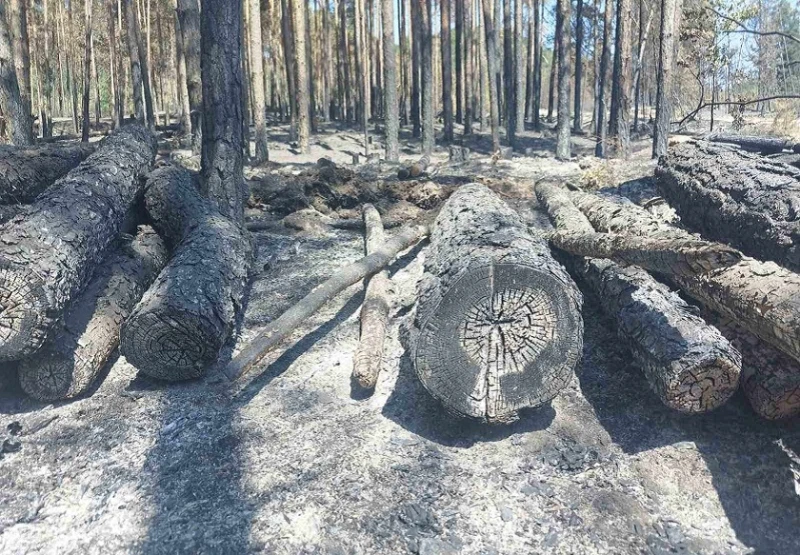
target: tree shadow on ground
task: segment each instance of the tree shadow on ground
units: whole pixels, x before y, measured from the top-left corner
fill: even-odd
[[[753,413],[742,395],[738,394],[723,407],[704,415],[683,415],[664,406],[651,391],[641,371],[632,364],[630,355],[618,339],[612,322],[600,315],[600,306],[588,295],[583,313],[586,328],[583,367],[579,375],[581,390],[593,408],[601,424],[625,453],[634,454],[683,442],[693,442],[707,464],[721,504],[739,540],[759,553],[798,553],[800,542],[796,532],[800,527],[800,498],[796,494],[791,460],[779,443],[780,439],[795,446],[800,444],[800,430],[796,430],[797,418],[793,422],[773,423],[762,420]]]

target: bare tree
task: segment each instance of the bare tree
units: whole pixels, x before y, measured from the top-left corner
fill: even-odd
[[[201,186],[203,194],[212,201],[222,214],[243,225],[246,190],[243,173],[242,96],[243,92],[242,53],[242,3],[225,0],[202,0],[202,15],[200,29],[202,47],[201,51],[203,114],[203,138],[201,160]]]
[[[454,139],[453,122],[452,87],[452,66],[450,22],[450,0],[441,0],[441,35],[442,83],[443,116],[444,122],[444,138],[445,142],[450,142]]]
[[[434,112],[433,81],[434,77],[433,71],[432,52],[431,0],[414,0],[418,5],[418,13],[420,25],[420,51],[421,78],[422,132],[423,151],[427,154],[432,153],[435,143]]]
[[[11,125],[10,134],[13,144],[20,146],[33,144],[34,138],[29,113],[26,109],[22,100],[13,59],[13,53],[6,15],[6,8],[4,3],[0,1],[0,107]]]
[[[612,86],[611,127],[612,135],[616,138],[615,148],[616,154],[626,158],[630,156],[630,131],[629,127],[630,105],[631,49],[631,0],[619,0],[617,12],[617,28]]]
[[[83,72],[82,126],[82,142],[88,142],[90,127],[90,105],[92,42],[92,0],[85,0],[84,4],[85,12],[85,50]]]
[[[489,106],[489,117],[491,129],[493,151],[496,152],[500,150],[499,130],[499,103],[497,81],[495,77],[497,70],[497,48],[496,33],[492,15],[491,0],[482,0],[484,31],[485,29],[486,62],[488,78]]]
[[[610,43],[611,41],[611,27],[613,4],[613,0],[605,0],[603,23],[604,27],[602,45],[602,50],[599,74],[597,119],[595,133],[597,137],[597,143],[595,149],[595,155],[598,157],[604,157],[606,153],[607,127],[605,119],[606,111],[606,92],[608,77],[608,73],[611,63]]]
[[[583,54],[584,28],[584,21],[583,12],[584,0],[577,0],[576,11],[576,31],[575,54],[575,78],[573,131],[576,133],[582,133],[582,96]]]
[[[667,154],[670,121],[672,116],[672,107],[669,94],[672,81],[672,73],[676,12],[679,8],[676,0],[661,0],[661,31],[659,39],[659,52],[657,82],[656,115],[653,143],[653,158]]]
[[[515,96],[515,81],[514,70],[515,66],[513,48],[514,32],[511,6],[512,0],[495,0],[495,2],[503,2],[503,22],[503,78],[502,80],[504,92],[504,120],[506,127],[506,134],[509,145],[513,146],[515,142],[516,131],[515,126],[516,121],[515,112],[516,105]]]
[[[200,45],[201,41],[200,24],[200,14],[198,0],[177,0],[177,12],[181,30],[183,50],[186,62],[186,73],[187,89],[190,112],[190,119],[193,150],[199,153],[202,143],[202,110],[203,100],[202,93],[203,89],[201,79],[201,56]]]
[[[534,27],[534,48],[533,87],[533,122],[535,131],[539,131],[541,126],[540,114],[541,109],[542,71],[542,49],[541,16],[541,4],[542,0],[532,0],[533,7]]]
[[[29,120],[32,113],[29,41],[27,20],[28,8],[28,0],[10,0],[9,4],[10,10],[10,30],[13,48],[13,54],[21,100]]]
[[[292,0],[292,20],[294,24],[294,65],[296,72],[298,146],[301,152],[306,153],[310,150],[309,138],[310,134],[310,123],[309,119],[310,109],[309,74],[306,35],[306,12],[303,0]]]
[[[515,135],[524,130],[526,96],[525,79],[526,57],[525,53],[522,10],[523,0],[515,0],[514,7],[515,31],[515,67],[514,72],[515,82],[514,86],[515,90],[514,94],[515,102],[514,114],[515,118],[514,129],[515,127]]]
[[[569,109],[570,100],[569,87],[571,71],[570,64],[569,47],[571,0],[557,0],[556,28],[555,32],[556,46],[558,53],[558,102],[556,158],[562,160],[568,160],[571,156]]]
[[[253,119],[255,126],[255,150],[254,163],[261,164],[268,160],[268,140],[266,121],[266,100],[264,84],[263,49],[260,14],[261,10],[261,0],[248,0],[250,9],[249,27],[249,45],[250,57],[249,61],[250,73],[250,88],[253,104]]]
[[[382,0],[383,49],[384,63],[384,102],[386,143],[385,147],[387,160],[392,161],[399,160],[398,133],[399,129],[399,110],[397,94],[397,68],[395,50],[394,17],[394,0]]]

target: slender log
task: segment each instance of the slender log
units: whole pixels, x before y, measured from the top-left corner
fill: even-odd
[[[211,201],[201,196],[192,177],[185,169],[174,166],[165,166],[151,173],[145,186],[145,206],[156,228],[173,251],[170,261],[138,304],[122,328],[121,351],[131,364],[146,374],[159,379],[175,381],[199,377],[216,358],[232,330],[246,284],[250,246],[247,236],[237,224],[221,215]]]
[[[665,157],[661,158],[656,172],[658,189],[680,215],[684,224],[711,239],[729,242],[751,256],[773,261],[795,270],[800,270],[800,169],[727,147],[705,143],[686,143],[675,148]]]
[[[668,239],[645,237],[626,234],[592,233],[561,231],[547,236],[552,245],[572,255],[614,259],[619,262],[636,265],[647,270],[670,276],[695,276],[705,274],[713,270],[731,266],[741,261],[742,256],[740,252],[725,245],[692,239]]]
[[[430,163],[430,157],[428,154],[424,154],[418,161],[408,166],[403,167],[398,170],[398,179],[402,180],[415,178],[420,176],[427,168]]]
[[[443,206],[432,233],[431,248],[426,256],[425,273],[418,287],[418,307],[415,322],[415,351],[413,355],[418,376],[428,391],[453,413],[492,422],[502,422],[515,419],[520,409],[539,406],[551,400],[571,379],[582,349],[583,323],[580,312],[582,298],[577,288],[561,265],[553,259],[543,238],[529,234],[520,217],[495,194],[482,185],[471,184],[460,187]]]
[[[368,280],[360,317],[360,340],[354,359],[353,377],[363,389],[374,389],[382,364],[385,338],[388,322],[390,305],[388,297],[390,285],[388,275],[384,268]],[[378,251],[386,240],[380,215],[373,205],[367,204],[362,211],[365,229],[365,248],[367,256]]]
[[[42,145],[34,147],[10,147],[0,149],[0,204],[25,204],[33,202],[35,198],[58,179],[75,167],[95,150],[96,144],[73,144],[71,145]]]
[[[223,371],[230,380],[234,380],[258,365],[270,350],[276,346],[296,328],[328,302],[348,287],[375,274],[391,262],[397,255],[428,235],[430,228],[426,225],[410,225],[402,229],[394,236],[383,244],[379,250],[345,267],[307,295],[266,327],[257,338],[243,348]]]
[[[788,140],[776,137],[752,136],[724,134],[714,134],[706,137],[706,141],[731,144],[740,146],[742,149],[763,154],[773,154],[792,149],[793,142]]]
[[[30,355],[41,347],[49,331],[62,314],[67,305],[85,285],[110,244],[119,233],[125,219],[141,190],[140,178],[149,170],[155,157],[156,143],[154,136],[140,125],[121,127],[102,142],[98,150],[41,195],[30,209],[24,221],[0,228],[0,360],[18,359]]]
[[[707,275],[690,278],[675,277],[676,284],[690,296],[713,311],[733,319],[744,328],[800,362],[800,275],[773,263],[746,258],[729,268],[716,270]],[[645,210],[629,202],[612,200],[595,195],[573,194],[572,198],[598,231],[611,232],[625,228],[630,234],[679,238],[695,238],[692,234],[661,222]]]
[[[70,306],[63,320],[57,327],[52,337],[37,353],[21,362],[18,371],[21,387],[30,396],[43,401],[73,398],[84,394],[93,384],[119,343],[121,325],[168,259],[166,248],[160,237],[150,227],[141,227],[135,239],[127,239],[104,260],[87,287]]]
[[[609,260],[576,258],[572,268],[596,297],[600,305],[616,324],[618,335],[629,347],[636,363],[643,371],[651,388],[666,406],[685,413],[699,413],[713,410],[727,401],[737,389],[742,358],[714,326],[706,324],[685,301],[642,269],[635,267],[623,267]],[[572,203],[566,190],[551,184],[540,183],[536,185],[536,196],[546,209],[551,219],[559,229],[583,233],[593,229],[589,221]]]

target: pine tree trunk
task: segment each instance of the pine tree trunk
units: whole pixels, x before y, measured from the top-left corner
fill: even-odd
[[[433,83],[434,77],[432,55],[432,35],[431,4],[433,0],[414,0],[418,5],[418,13],[420,25],[420,40],[421,91],[422,133],[423,153],[428,154],[432,153],[435,143],[435,114],[433,90]]]
[[[83,70],[83,77],[82,120],[82,142],[88,143],[90,127],[90,101],[91,79],[92,38],[92,0],[85,0],[84,4],[85,8],[85,48]]]
[[[606,103],[606,93],[608,77],[608,73],[611,63],[611,51],[610,47],[611,35],[611,23],[613,4],[613,0],[605,0],[604,17],[604,31],[602,43],[602,48],[598,92],[598,102],[597,125],[595,131],[597,138],[597,144],[595,150],[595,155],[602,158],[606,156],[607,148],[606,142],[607,138],[607,127],[605,118],[607,110]]]
[[[175,48],[176,46],[176,76],[177,80],[178,96],[180,107],[180,124],[182,133],[191,137],[193,128],[191,118],[191,108],[188,89],[187,65],[184,42],[184,36],[181,25],[181,19],[179,16],[177,0],[172,0],[172,8],[175,13],[174,18]]]
[[[255,128],[255,152],[254,161],[257,165],[268,161],[268,138],[266,122],[266,100],[264,86],[263,49],[261,30],[261,4],[260,0],[249,0],[250,12],[250,34],[249,38],[251,75],[250,80],[250,90],[252,95],[254,108],[253,117]]]
[[[658,157],[667,154],[668,141],[672,114],[672,105],[670,95],[672,83],[672,76],[674,53],[675,27],[677,5],[677,0],[661,0],[661,30],[659,42],[659,54],[657,80],[656,115],[656,120],[654,128],[653,149],[653,157]]]
[[[294,45],[294,64],[296,81],[297,103],[297,137],[299,150],[303,153],[309,152],[310,148],[309,140],[310,134],[310,124],[309,120],[310,108],[309,73],[306,37],[306,19],[305,0],[292,0],[292,13]]]
[[[398,136],[399,126],[399,109],[397,95],[397,67],[395,51],[394,14],[394,0],[381,0],[383,29],[384,83],[384,109],[385,113],[386,157],[387,161],[399,161],[399,154]]]
[[[524,0],[515,0],[515,6],[514,10],[515,18],[515,79],[514,90],[515,106],[514,110],[515,120],[515,132],[517,135],[525,130],[526,83],[526,63],[527,57],[525,52],[522,7]]]
[[[422,118],[421,111],[421,100],[420,96],[421,88],[420,84],[421,74],[421,52],[422,46],[419,0],[410,0],[411,12],[412,48],[412,86],[411,103],[412,125],[412,135],[415,139],[421,137]]]
[[[201,38],[202,44],[202,72],[205,77],[202,81],[203,115],[203,137],[201,161],[201,186],[203,194],[212,202],[221,214],[240,224],[244,218],[244,205],[248,196],[243,174],[243,138],[242,130],[243,114],[242,110],[243,80],[241,57],[242,33],[242,3],[224,0],[202,0]]]
[[[575,74],[574,106],[573,115],[574,117],[572,130],[577,134],[582,134],[582,99],[583,87],[582,83],[583,69],[583,53],[584,31],[584,19],[583,14],[584,0],[577,0],[576,11]]]
[[[551,123],[554,121],[554,117],[556,97],[555,93],[557,78],[557,70],[559,62],[558,55],[557,40],[556,40],[553,47],[550,69],[548,99],[547,122]]]
[[[571,157],[570,119],[569,112],[570,97],[569,88],[571,71],[569,50],[570,20],[571,0],[558,0],[557,7],[556,32],[556,48],[558,52],[558,109],[556,159],[567,160]]]
[[[503,117],[506,128],[506,135],[509,146],[513,147],[515,143],[516,130],[515,127],[516,121],[515,110],[516,106],[515,93],[515,85],[516,81],[514,71],[515,66],[513,46],[514,34],[511,4],[513,0],[494,0],[497,2],[502,2],[503,22],[503,74],[502,78],[503,88],[503,104],[504,110]]]
[[[542,80],[542,66],[543,60],[542,51],[543,47],[541,26],[542,10],[542,0],[532,0],[534,11],[534,42],[535,46],[534,59],[534,74],[533,79],[534,83],[533,102],[533,122],[535,131],[540,131],[541,127],[541,102]]]
[[[481,184],[463,185],[451,196],[438,215],[431,237],[431,249],[425,261],[425,273],[418,286],[418,306],[415,320],[413,357],[417,373],[424,387],[449,410],[458,414],[491,422],[504,422],[515,419],[520,409],[539,406],[551,400],[573,377],[573,370],[582,352],[583,323],[580,312],[582,300],[579,291],[566,272],[551,256],[546,244],[541,238],[530,235],[520,217],[497,196]]]
[[[133,92],[133,97],[136,121],[140,124],[145,125],[146,121],[143,91],[143,70],[139,54],[138,41],[136,29],[138,29],[138,22],[133,3],[133,0],[123,0],[125,5],[127,28],[128,51],[130,58]]]
[[[0,306],[0,360],[11,360],[23,358],[37,351],[66,307],[88,281],[103,257],[106,249],[118,235],[125,219],[141,191],[140,180],[151,168],[156,152],[156,139],[142,126],[128,126],[119,129],[103,141],[97,151],[38,198],[36,203],[29,209],[24,220],[4,229],[4,239],[0,249]]]
[[[339,57],[340,63],[343,67],[343,82],[341,86],[343,89],[343,110],[342,119],[348,123],[352,121],[353,113],[351,95],[352,88],[349,55],[349,41],[347,31],[346,8],[345,0],[339,0],[339,12],[340,22],[339,27],[340,31],[339,48]]]
[[[499,129],[499,93],[495,77],[497,70],[497,54],[496,33],[493,21],[492,14],[491,4],[490,0],[482,0],[483,12],[483,20],[485,35],[487,78],[490,110],[489,113],[489,122],[491,127],[492,145],[493,152],[497,152],[500,150]]]
[[[110,101],[112,112],[112,128],[116,128],[122,124],[123,108],[120,103],[120,89],[122,86],[119,76],[119,64],[117,22],[117,14],[116,12],[117,0],[107,0],[108,35],[109,49],[109,70],[111,90],[111,96]]]
[[[30,145],[34,143],[34,138],[30,116],[30,111],[26,109],[20,90],[16,72],[10,34],[7,23],[6,8],[4,3],[0,2],[0,107],[10,125],[10,134],[13,144],[20,146]]]
[[[464,54],[463,75],[464,82],[463,86],[464,96],[464,136],[472,135],[472,127],[474,119],[476,115],[477,102],[475,92],[476,88],[476,81],[481,80],[476,75],[475,66],[473,62],[474,39],[473,20],[474,1],[470,0],[462,0],[466,3],[462,8],[463,24],[462,36],[463,38],[463,50]]]
[[[177,0],[177,12],[180,24],[183,48],[186,62],[186,76],[191,125],[192,143],[194,152],[200,152],[202,143],[203,101],[202,93],[203,89],[201,77],[201,29],[200,12],[198,0]]]
[[[450,0],[441,0],[441,57],[442,63],[441,67],[442,71],[442,97],[444,128],[444,134],[443,138],[446,143],[452,142],[454,138],[453,123],[452,86],[452,66],[450,20]]]
[[[464,121],[463,115],[465,103],[464,98],[465,87],[464,62],[464,31],[463,27],[464,19],[464,0],[454,0],[455,38],[455,121],[462,125]]]
[[[10,31],[13,42],[13,54],[21,101],[29,120],[32,114],[31,81],[30,58],[29,41],[27,20],[28,14],[28,0],[9,0]]]
[[[615,138],[615,151],[617,155],[627,159],[630,155],[630,97],[631,57],[631,0],[619,0],[618,5],[617,27],[612,100],[612,116],[611,120],[612,128],[612,134]]]
[[[21,387],[28,395],[42,401],[52,401],[77,397],[87,392],[96,380],[119,343],[120,331],[123,322],[166,263],[167,253],[163,241],[151,228],[141,227],[133,241],[126,240],[102,261],[86,289],[76,298],[44,347],[20,364],[18,372]]]
[[[248,239],[240,226],[218,213],[216,203],[199,195],[191,176],[182,168],[168,166],[155,171],[149,176],[145,189],[145,203],[150,217],[172,251],[170,261],[138,304],[122,328],[120,350],[131,364],[152,377],[172,381],[190,379],[200,376],[217,359],[220,350],[231,333],[246,284],[250,252]],[[220,1],[216,9],[209,7],[209,0],[203,0],[203,43],[207,44],[208,20],[233,22],[242,20],[234,14],[242,5]],[[204,142],[214,133],[214,128],[204,125]],[[215,19],[219,9],[225,9],[230,19]],[[204,99],[211,98],[208,88],[204,87]],[[209,55],[203,48],[204,67]],[[232,102],[232,107],[240,108],[240,103]]]

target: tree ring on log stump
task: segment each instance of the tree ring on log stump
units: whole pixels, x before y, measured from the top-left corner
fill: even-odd
[[[529,266],[485,261],[471,266],[452,284],[420,329],[415,358],[418,376],[430,393],[448,406],[463,408],[465,415],[492,422],[503,422],[516,420],[518,407],[535,407],[550,401],[569,381],[582,348],[582,335],[574,331],[581,329],[580,315],[572,298],[564,294],[564,284],[550,274]]]
[[[683,412],[693,414],[712,410],[724,404],[737,390],[739,385],[740,367],[732,360],[724,356],[717,356],[701,365],[689,367],[664,386],[665,390],[663,397],[665,404],[673,409]]]
[[[66,398],[72,390],[81,386],[73,387],[75,383],[72,361],[58,356],[47,356],[37,361],[36,365],[19,371],[18,375],[21,388],[30,396],[41,401],[52,401]]]
[[[0,361],[14,360],[32,354],[40,346],[44,339],[38,331],[47,327],[43,324],[49,320],[49,307],[41,278],[30,271],[13,264],[0,263]]]
[[[123,352],[130,363],[150,376],[159,379],[175,381],[197,378],[203,374],[206,366],[214,362],[222,346],[217,339],[218,333],[214,328],[204,324],[195,314],[187,313],[173,312],[174,317],[160,312],[150,312],[137,315],[137,325],[128,327],[122,334],[123,342]]]

